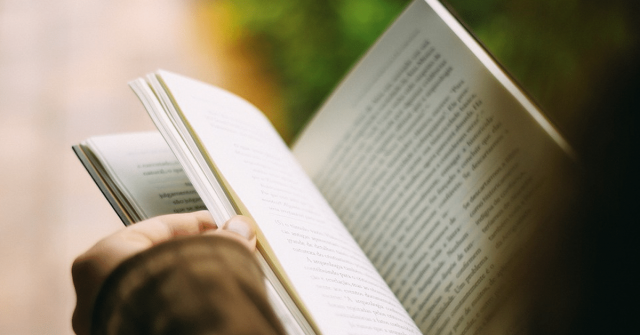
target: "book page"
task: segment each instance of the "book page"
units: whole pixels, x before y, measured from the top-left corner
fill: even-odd
[[[188,212],[206,209],[184,172],[180,170],[180,166],[167,143],[159,133],[135,133],[103,136],[90,138],[82,144],[84,155],[88,150],[92,161],[87,168],[95,168],[99,179],[110,185],[108,192],[118,193],[120,199],[116,206],[127,207],[121,209],[126,211],[124,222],[128,225],[158,215]],[[265,277],[265,284],[268,298],[277,316],[288,334],[305,334],[280,297],[272,282]],[[137,213],[133,215],[129,201],[135,202]],[[258,258],[260,265],[264,268],[262,259]],[[125,193],[128,200],[123,199]]]
[[[422,331],[429,334],[471,334],[481,331],[490,320],[493,308],[507,293],[506,283],[501,281],[511,269],[513,257],[537,228],[537,222],[550,220],[558,185],[553,175],[560,163],[567,159],[566,146],[533,106],[506,77],[476,43],[470,48],[463,41],[473,41],[437,1],[414,1],[334,93],[305,130],[294,148],[294,153],[343,222]]]
[[[308,312],[317,331],[326,334],[369,334],[374,333],[419,334],[418,329],[379,275],[295,160],[290,151],[262,113],[245,101],[223,90],[161,70],[158,77],[178,108],[184,121],[191,130],[210,164],[224,179],[240,208],[246,208],[258,224],[261,242],[267,246],[275,257],[294,292]]]
[[[122,193],[129,205],[135,210],[139,220],[159,215],[174,213],[190,212],[207,209],[204,205],[175,157],[160,134],[150,132],[92,137],[85,142],[84,146],[89,148],[99,161],[111,180]]]

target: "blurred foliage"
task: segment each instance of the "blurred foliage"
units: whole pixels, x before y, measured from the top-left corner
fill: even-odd
[[[300,0],[274,0],[266,2],[259,0],[234,1],[235,21],[250,34],[256,53],[264,56],[270,69],[275,75],[281,88],[283,102],[290,134],[296,134],[352,65],[400,12],[406,4],[407,0],[330,0],[322,1]]]
[[[627,10],[628,4],[626,0],[610,0],[606,2],[591,0],[523,0],[517,1],[495,0],[476,1],[468,0],[449,0],[450,4],[487,48],[538,102],[551,120],[571,142],[577,142],[590,116],[584,114],[595,95],[599,97],[603,82],[614,64],[623,60],[636,47],[638,35],[636,24],[637,18]]]
[[[570,139],[576,136],[582,122],[579,112],[597,87],[598,79],[606,72],[607,64],[637,42],[631,23],[638,18],[626,17],[623,0],[612,0],[608,2],[571,0],[524,0],[518,1],[496,0],[451,0],[447,3],[462,19],[494,55],[523,85],[543,107],[549,116]],[[281,90],[290,133],[297,133],[347,71],[404,8],[409,0],[274,0],[266,2],[258,0],[233,1],[235,21],[251,38],[255,52],[265,58],[270,71],[275,74]]]

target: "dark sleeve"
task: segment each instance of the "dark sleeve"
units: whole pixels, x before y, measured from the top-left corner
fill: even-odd
[[[125,261],[110,275],[101,289],[94,307],[92,327],[92,334],[245,334],[285,334],[267,300],[262,273],[253,255],[245,248],[234,241],[216,236],[196,236],[175,239],[158,245]]]

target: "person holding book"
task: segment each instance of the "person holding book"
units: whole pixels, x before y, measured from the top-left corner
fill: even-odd
[[[294,321],[309,334],[501,334],[505,333],[542,334],[633,333],[628,331],[637,312],[626,289],[636,288],[633,263],[637,232],[637,166],[630,161],[637,155],[637,133],[638,51],[617,71],[607,70],[613,80],[602,82],[602,91],[592,93],[591,114],[603,119],[585,132],[587,139],[574,150],[531,99],[438,0],[415,0],[338,86],[289,150],[265,116],[246,100],[216,87],[162,69],[130,83],[162,135],[158,143],[171,148],[181,165],[164,158],[153,162],[133,161],[147,155],[126,155],[114,145],[91,139],[76,152],[126,225],[151,216],[138,201],[121,201],[131,190],[144,191],[132,199],[163,199],[186,208],[165,207],[168,213],[205,206],[219,223],[237,213],[250,213],[259,224],[260,261],[268,280],[267,289],[278,285],[281,304],[297,315]],[[79,260],[75,271],[79,302],[76,329],[88,330],[86,313],[97,300],[94,328],[103,333],[115,324],[145,316],[167,326],[167,318],[157,312],[158,305],[196,325],[223,320],[249,330],[260,322],[273,326],[263,299],[244,294],[212,299],[212,304],[226,303],[211,316],[179,295],[171,296],[177,301],[157,303],[155,294],[130,305],[119,305],[118,284],[129,273],[142,276],[164,262],[143,262],[161,253],[181,270],[183,265],[173,249],[197,239],[180,238],[159,244],[124,262],[110,277],[95,300],[98,285],[123,258],[104,249],[119,239],[130,242],[127,233],[106,239]],[[189,175],[183,184],[196,190],[161,191],[140,186],[148,179],[136,176],[176,177],[180,171]],[[208,226],[196,224],[189,232],[194,235],[214,225],[207,218]],[[159,297],[189,286],[169,285]],[[231,282],[241,283],[230,268],[215,275],[231,275]],[[128,255],[155,244],[147,237],[143,248],[127,249]],[[250,257],[239,257],[240,268],[251,267]],[[233,247],[212,252],[224,260]],[[123,175],[134,181],[111,189]],[[122,164],[124,173],[101,178]],[[92,160],[91,156],[107,158],[106,151],[116,152],[114,159]],[[133,142],[117,136],[129,151]],[[237,303],[255,314],[238,312]],[[250,281],[260,286],[258,270]],[[194,295],[195,301],[206,301],[207,295]],[[152,322],[135,325],[148,331]],[[165,272],[181,278],[182,270]]]
[[[72,269],[73,279],[78,301],[71,321],[77,335],[90,334],[285,334],[283,329],[267,300],[262,274],[253,255],[256,241],[252,220],[244,216],[235,216],[219,229],[207,211],[159,216],[123,229],[105,238],[75,260]]]

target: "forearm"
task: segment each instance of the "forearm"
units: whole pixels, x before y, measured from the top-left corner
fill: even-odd
[[[158,245],[125,261],[111,274],[102,287],[95,304],[92,325],[92,334],[165,334],[169,333],[186,334],[285,334],[267,300],[261,272],[251,252],[233,241],[215,236],[195,236],[175,239]]]

